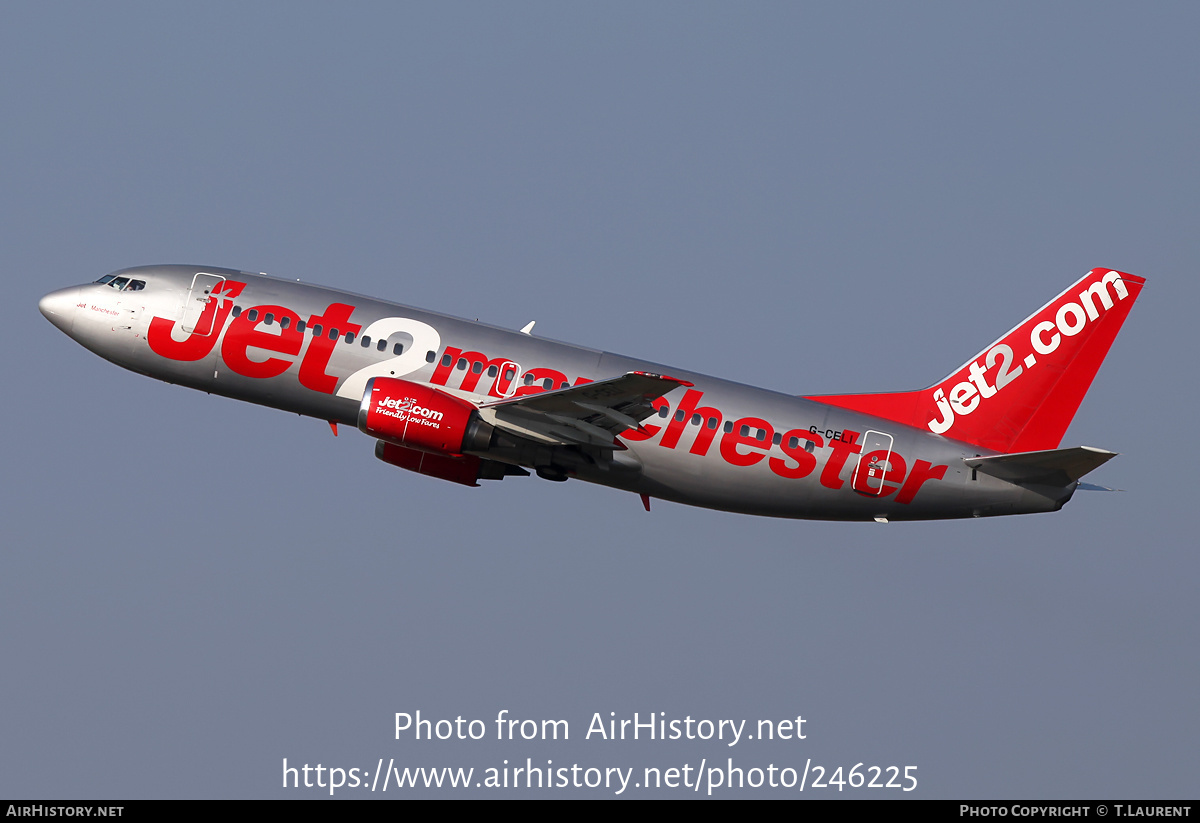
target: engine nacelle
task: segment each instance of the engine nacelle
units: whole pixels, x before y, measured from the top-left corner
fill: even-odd
[[[376,457],[388,463],[423,475],[435,477],[464,485],[477,487],[483,461],[478,457],[469,455],[450,456],[415,450],[380,440],[376,446]]]
[[[367,382],[358,416],[358,427],[365,433],[392,444],[438,455],[459,456],[468,448],[486,450],[492,428],[478,418],[476,406],[431,386],[394,378],[376,377]]]

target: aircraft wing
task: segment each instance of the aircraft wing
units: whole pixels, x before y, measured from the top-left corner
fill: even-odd
[[[576,385],[569,388],[506,399],[483,405],[478,412],[485,421],[511,433],[550,445],[569,445],[624,449],[624,445],[615,440],[616,436],[629,429],[639,429],[642,421],[657,411],[651,402],[681,386],[693,386],[690,382],[647,372],[629,372],[619,377]]]

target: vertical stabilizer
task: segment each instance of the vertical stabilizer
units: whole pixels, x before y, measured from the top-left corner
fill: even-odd
[[[1057,448],[1093,379],[1145,282],[1144,278],[1098,267],[955,371],[929,388],[914,392],[816,396],[808,399],[891,420],[999,452],[1024,452]]]

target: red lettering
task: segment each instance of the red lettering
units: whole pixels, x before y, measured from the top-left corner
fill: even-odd
[[[841,489],[844,483],[839,476],[849,456],[860,453],[861,447],[855,443],[859,433],[847,430],[838,437],[830,442],[833,452],[825,464],[820,477],[820,484],[832,489]]]
[[[746,417],[735,422],[732,430],[723,435],[720,446],[720,455],[730,464],[740,466],[749,466],[760,462],[770,449],[773,436],[773,429],[767,421],[758,418]],[[745,446],[763,451],[761,453],[752,452],[744,454],[738,451],[738,446]],[[763,429],[766,433],[763,440],[759,440],[757,429]],[[739,433],[744,425],[750,429],[744,436]]]
[[[722,421],[722,414],[718,409],[711,407],[700,407],[696,405],[703,396],[703,391],[688,389],[681,400],[675,415],[668,425],[660,443],[662,447],[674,449],[678,444],[682,433],[688,425],[689,421],[695,414],[699,414],[701,418],[695,440],[689,449],[690,453],[702,456],[706,455]],[[715,427],[710,428],[708,422],[709,418],[716,418]],[[683,412],[683,420],[678,419],[680,410]]]
[[[329,361],[339,339],[329,339],[327,334],[312,337],[299,368],[299,381],[303,386],[312,390],[333,395],[337,385],[337,378],[326,373]],[[349,318],[356,307],[334,302],[325,311],[323,315],[315,315],[310,318],[309,326],[320,324],[325,329],[337,329],[341,335],[349,332],[358,333],[361,329],[361,325],[349,323]]]
[[[927,461],[918,459],[915,463],[911,473],[897,497],[896,502],[903,504],[907,504],[911,502],[922,485],[926,480],[943,478],[948,467],[944,465],[934,466]]]
[[[502,357],[490,360],[483,353],[471,351],[461,353],[461,358],[465,359],[469,365],[466,373],[463,377],[460,388],[465,391],[475,391],[476,387],[483,375],[486,369],[496,368],[496,375],[488,394],[499,398],[504,396],[498,387],[505,383],[503,371],[506,367],[516,368],[516,364],[506,358]]]
[[[430,383],[445,386],[447,383],[455,362],[462,350],[454,347],[447,347],[443,356],[439,361],[430,380]]]
[[[147,335],[147,342],[153,352],[163,357],[178,361],[197,361],[207,356],[212,350],[233,306],[233,299],[240,295],[246,283],[225,280],[217,286],[209,297],[195,328],[197,330],[204,328],[213,329],[210,334],[201,334],[194,330],[184,341],[177,341],[172,336],[172,332],[178,321],[170,320],[155,316],[151,321]]]
[[[786,460],[774,457],[770,458],[768,462],[772,471],[783,478],[796,479],[808,476],[815,469],[817,461],[815,455],[806,450],[802,442],[798,442],[794,448],[791,444],[791,439],[796,438],[800,441],[811,441],[817,448],[824,447],[824,442],[820,435],[806,430],[797,429],[789,431],[782,436],[781,448],[786,455],[796,462],[796,466],[789,466]]]
[[[262,314],[269,312],[281,319],[288,318],[288,328],[279,327],[280,333],[276,334],[258,329],[259,320],[249,321],[250,311],[244,311],[229,324],[222,341],[221,356],[230,369],[245,376],[259,378],[270,378],[284,373],[294,363],[292,359],[268,358],[262,362],[249,359],[248,348],[255,348],[295,357],[301,350],[303,343],[303,334],[295,329],[299,317],[289,309],[274,304],[254,307]]]
[[[464,361],[464,367],[465,373],[462,378],[460,388],[465,391],[473,391],[481,376],[484,368],[488,361],[487,355],[474,351],[467,351],[459,353],[459,360]],[[477,364],[480,371],[475,370]]]

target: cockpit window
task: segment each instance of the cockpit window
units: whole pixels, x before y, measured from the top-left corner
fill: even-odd
[[[114,274],[109,274],[98,279],[95,283],[107,285],[117,290],[132,291],[139,291],[145,288],[146,282],[141,280],[134,280],[127,277],[121,277]]]

